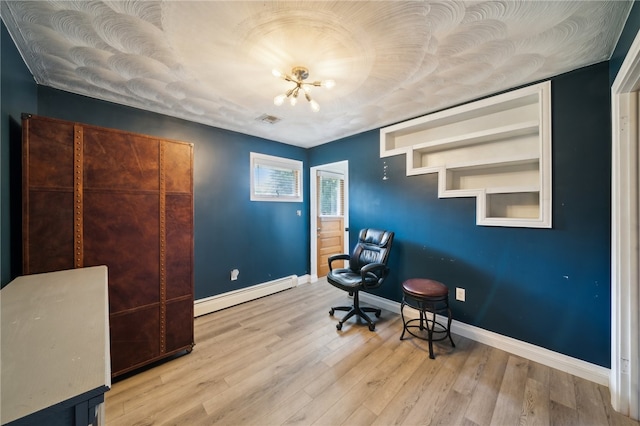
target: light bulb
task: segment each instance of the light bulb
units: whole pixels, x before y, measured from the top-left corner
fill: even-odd
[[[320,110],[320,106],[319,105],[315,100],[311,100],[310,102],[310,106],[312,110],[312,111],[317,112]]]
[[[290,102],[291,106],[295,106],[297,102],[297,98],[298,97],[294,96],[290,98]]]
[[[277,96],[274,99],[274,104],[277,106],[281,106],[286,98],[286,96],[282,94]]]
[[[321,82],[321,86],[326,88],[329,89],[333,88],[335,85],[335,81],[333,80],[324,80]]]
[[[274,68],[273,70],[272,68],[272,74],[276,77],[281,78],[283,75],[280,71]]]

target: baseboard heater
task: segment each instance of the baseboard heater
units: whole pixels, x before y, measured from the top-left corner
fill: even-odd
[[[237,290],[205,298],[196,300],[194,304],[194,316],[196,317],[207,314],[272,294],[298,286],[298,278],[295,274],[286,277]]]

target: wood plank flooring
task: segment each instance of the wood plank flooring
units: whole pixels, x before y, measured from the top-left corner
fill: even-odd
[[[195,319],[196,346],[192,352],[115,382],[105,398],[107,426],[126,425],[487,425],[633,425],[640,424],[612,410],[608,388],[491,347],[454,335],[455,349],[446,341],[434,344],[436,360],[429,359],[427,342],[416,339],[399,341],[402,325],[399,315],[384,310],[374,332],[350,319],[339,332],[334,325],[345,312],[337,312],[334,318],[328,315],[330,306],[351,304],[345,293],[321,280]]]

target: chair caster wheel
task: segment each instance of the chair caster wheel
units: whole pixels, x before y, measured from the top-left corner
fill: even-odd
[[[369,328],[370,331],[374,331],[375,329],[375,324],[370,324],[368,328]]]
[[[342,323],[338,323],[336,326],[337,330],[341,330],[342,328]]]
[[[334,310],[332,307],[329,312],[330,316],[333,316],[335,311]]]

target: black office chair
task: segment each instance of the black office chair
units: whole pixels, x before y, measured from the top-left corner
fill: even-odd
[[[326,278],[331,285],[353,294],[353,306],[347,306],[331,307],[330,316],[337,310],[349,312],[335,326],[340,331],[344,322],[354,315],[363,319],[368,323],[370,332],[375,330],[375,324],[365,312],[373,312],[377,318],[381,313],[380,309],[359,306],[359,291],[373,289],[379,287],[388,276],[389,270],[386,264],[393,239],[395,233],[389,231],[372,229],[362,229],[359,234],[358,241],[350,257],[347,253],[330,256],[328,260],[330,271]],[[334,268],[332,262],[349,260],[349,268]]]

